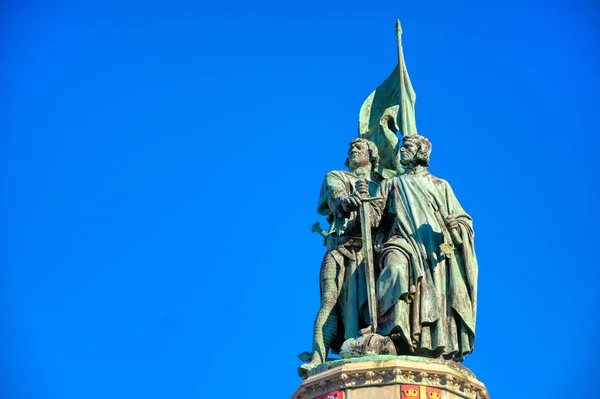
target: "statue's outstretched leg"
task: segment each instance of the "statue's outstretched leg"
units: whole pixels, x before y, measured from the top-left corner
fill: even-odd
[[[324,299],[315,321],[312,358],[309,364],[313,367],[326,361],[327,355],[332,343],[335,338],[337,331],[338,316],[335,307],[335,302],[337,295],[324,295]],[[333,300],[333,306],[331,303]]]
[[[337,263],[329,253],[323,261],[321,272],[321,304],[315,320],[312,358],[308,366],[314,367],[326,361],[327,355],[332,343],[336,336],[338,323],[338,316],[336,306],[339,294],[339,288],[336,281]]]
[[[302,378],[307,378],[309,370],[325,362],[327,358],[327,355],[332,343],[336,336],[337,332],[338,318],[336,306],[337,296],[336,288],[334,286],[333,289],[323,293],[321,301],[321,305],[315,321],[314,328],[313,349],[310,357],[310,361],[306,364],[301,365],[298,370],[299,374]]]

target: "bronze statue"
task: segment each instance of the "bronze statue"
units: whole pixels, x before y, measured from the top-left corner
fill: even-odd
[[[358,336],[360,329],[369,325],[369,315],[367,307],[367,290],[364,276],[361,230],[357,211],[361,202],[355,186],[358,181],[364,181],[368,192],[375,193],[379,180],[373,171],[377,168],[379,158],[377,148],[373,143],[365,139],[360,138],[351,142],[345,165],[350,171],[336,170],[328,173],[325,177],[319,197],[317,213],[326,216],[331,226],[326,239],[327,250],[322,262],[320,276],[321,304],[314,325],[313,349],[311,355],[303,354],[302,359],[311,361],[307,365],[303,365],[301,369],[309,369],[325,361],[329,350],[337,354],[344,340]]]
[[[399,353],[443,358],[459,361],[474,349],[477,291],[477,264],[473,242],[472,219],[462,208],[448,183],[431,175],[428,170],[431,148],[430,142],[422,136],[407,136],[400,150],[405,171],[400,175],[381,183],[376,196],[381,198],[372,203],[373,223],[385,228],[387,232],[385,239],[377,248],[381,258],[381,270],[378,276],[376,288],[378,307],[378,333],[392,338]]]
[[[341,354],[343,358],[387,354],[414,355],[460,361],[474,349],[478,266],[474,251],[472,221],[462,208],[448,183],[431,175],[427,170],[432,147],[430,141],[417,133],[414,113],[415,95],[404,62],[401,40],[401,28],[398,21],[398,67],[367,99],[361,108],[359,119],[359,138],[351,143],[346,164],[351,171],[334,171],[327,174],[319,200],[318,212],[328,217],[331,227],[326,239],[327,249],[321,268],[321,305],[315,322],[313,351],[300,356],[307,363],[300,368],[300,375],[326,361],[328,351]]]
[[[478,265],[474,248],[473,220],[462,208],[448,182],[430,174],[428,170],[432,148],[430,141],[417,132],[414,110],[416,97],[404,62],[400,25],[397,21],[398,64],[391,75],[367,97],[359,112],[359,138],[351,142],[346,163],[349,171],[335,170],[327,174],[320,193],[318,211],[330,224],[329,232],[324,232],[316,222],[312,229],[324,236],[327,249],[321,264],[320,277],[321,302],[314,324],[312,353],[305,352],[298,357],[305,362],[297,371],[305,380],[294,395],[294,399],[316,399],[339,393],[353,397],[409,398],[416,399],[451,397],[463,397],[471,399],[488,399],[487,389],[460,362],[473,351],[476,326]],[[341,359],[327,357],[329,352],[340,355]]]

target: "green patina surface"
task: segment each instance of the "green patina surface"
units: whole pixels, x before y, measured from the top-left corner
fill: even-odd
[[[414,110],[415,94],[406,69],[401,42],[401,30],[398,22],[398,64],[392,74],[364,102],[359,114],[359,137],[350,144],[345,165],[349,171],[335,170],[326,175],[319,198],[318,213],[326,217],[330,225],[329,232],[321,231],[327,247],[320,271],[321,305],[315,320],[312,351],[299,355],[306,364],[300,366],[299,373],[304,378],[347,363],[398,359],[443,364],[470,375],[469,370],[457,364],[473,351],[476,326],[478,265],[474,248],[473,221],[461,206],[448,182],[430,174],[428,170],[432,146],[428,139],[417,134]],[[325,361],[329,352],[342,354],[342,360]],[[342,343],[352,350],[345,352]]]
[[[397,132],[403,137],[417,135],[415,112],[416,95],[409,77],[404,57],[401,37],[402,31],[398,20],[397,24],[398,54],[398,63],[391,75],[378,87],[370,94],[361,107],[359,114],[359,136],[374,142],[378,146],[380,156],[379,171],[384,177],[389,177],[402,172],[402,168],[399,157],[399,150],[401,143],[397,136]]]

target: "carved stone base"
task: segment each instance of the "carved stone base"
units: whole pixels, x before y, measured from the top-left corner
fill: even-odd
[[[471,371],[456,362],[411,356],[389,356],[381,355],[377,356],[339,360],[326,363],[312,370],[309,376],[293,395],[291,399],[489,399],[487,390],[483,384],[477,380]]]

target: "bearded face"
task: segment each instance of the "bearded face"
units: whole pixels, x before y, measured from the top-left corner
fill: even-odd
[[[401,164],[405,166],[414,164],[417,160],[417,155],[419,148],[416,144],[411,141],[405,141],[400,149],[401,157]]]
[[[362,141],[357,141],[352,143],[348,152],[348,165],[351,171],[361,167],[368,166],[370,163],[370,157],[368,144]]]

